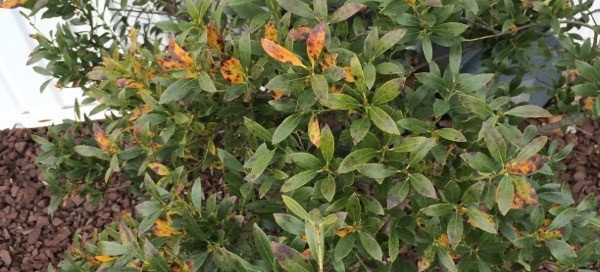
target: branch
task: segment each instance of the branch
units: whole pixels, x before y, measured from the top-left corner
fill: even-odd
[[[538,134],[539,135],[547,134],[548,133],[556,129],[558,129],[572,124],[591,117],[591,113],[589,112],[581,112],[576,114],[567,117],[557,122],[537,126]]]

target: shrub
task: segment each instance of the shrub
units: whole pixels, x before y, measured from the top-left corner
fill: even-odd
[[[574,27],[597,28],[588,24],[591,1],[572,6],[570,1],[413,1],[303,1],[299,0],[229,1],[188,0],[180,6],[177,19],[155,24],[170,35],[167,42],[140,43],[135,29],[130,30],[127,47],[113,47],[86,76],[91,82],[81,85],[88,101],[99,102],[95,111],[112,110],[102,126],[86,119],[95,136],[77,143],[53,133],[52,142],[41,142],[44,153],[38,160],[59,200],[77,190],[89,192],[105,187],[109,176],[119,171],[132,181],[144,196],[135,216],[126,215],[121,222],[101,232],[95,241],[77,242],[61,266],[63,270],[236,271],[392,271],[442,269],[450,271],[489,271],[534,270],[544,263],[551,263],[563,271],[582,269],[600,256],[597,231],[600,226],[594,195],[575,206],[568,186],[554,176],[572,146],[559,150],[557,143],[540,134],[537,127],[516,128],[526,118],[544,118],[552,116],[545,108],[516,100],[517,95],[538,91],[540,87],[523,84],[529,70],[548,69],[561,75],[546,88],[551,100],[547,108],[556,113],[578,113],[598,117],[600,73],[596,44],[566,31]],[[476,47],[482,56],[480,73],[465,73],[462,58]],[[80,72],[90,70],[62,55],[57,57]],[[64,71],[49,64],[46,71],[64,80]],[[547,39],[558,35],[559,48],[548,47]],[[227,186],[218,192],[205,192],[221,181]],[[53,49],[61,43],[38,46]],[[541,66],[534,59],[545,59]]]

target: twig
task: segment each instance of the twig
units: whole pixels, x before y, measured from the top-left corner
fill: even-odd
[[[558,129],[564,126],[570,125],[572,124],[591,117],[591,113],[589,112],[581,112],[567,117],[557,122],[537,126],[538,134],[539,135],[547,134],[548,133],[556,129]]]

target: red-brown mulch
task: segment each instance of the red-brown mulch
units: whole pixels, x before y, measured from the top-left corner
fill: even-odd
[[[108,190],[106,198],[96,207],[87,199],[77,196],[71,198],[52,214],[47,213],[47,208],[52,198],[43,183],[43,178],[36,168],[35,159],[40,152],[36,144],[30,139],[32,132],[45,138],[46,128],[38,129],[17,129],[0,131],[0,272],[17,271],[45,271],[49,263],[56,265],[64,257],[64,253],[70,244],[75,231],[81,228],[81,236],[83,240],[91,238],[95,230],[100,230],[107,224],[120,217],[122,211],[132,212],[135,199],[127,191],[128,184],[116,178],[111,179],[112,188]]]

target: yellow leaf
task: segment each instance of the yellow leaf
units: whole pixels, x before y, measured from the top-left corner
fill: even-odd
[[[333,67],[337,65],[337,54],[326,54],[321,64],[322,70],[324,70],[330,67]]]
[[[340,93],[342,89],[342,87],[338,85],[332,85],[331,90],[330,88],[330,93]]]
[[[152,170],[157,174],[163,176],[168,175],[170,172],[170,170],[164,165],[160,163],[150,163],[149,162],[148,167]]]
[[[215,49],[217,52],[222,53],[224,48],[224,41],[222,36],[220,32],[215,28],[214,24],[215,23],[211,21],[206,27],[207,35],[207,39],[208,45]]]
[[[288,40],[292,41],[305,40],[307,39],[311,31],[312,30],[308,27],[300,27],[290,31],[288,34]]]
[[[345,81],[351,83],[355,82],[356,80],[356,79],[352,71],[352,68],[350,66],[346,66],[344,67],[345,75]]]
[[[179,234],[180,232],[171,227],[169,222],[167,220],[157,219],[155,224],[154,233],[156,236],[161,237],[168,237]]]
[[[158,65],[164,70],[181,69],[186,68],[183,64],[175,60],[171,59],[160,59],[158,60],[157,61]]]
[[[336,235],[343,238],[344,237],[348,234],[351,233],[355,232],[355,228],[352,226],[348,226],[350,227],[343,228],[337,231],[336,230]]]
[[[539,201],[537,194],[535,190],[527,180],[521,177],[513,178],[515,190],[515,195],[513,199],[513,203],[511,205],[511,209],[522,209],[526,204],[531,205],[538,205]]]
[[[183,67],[188,67],[192,66],[193,62],[192,58],[190,57],[188,53],[183,50],[176,42],[173,38],[170,37],[169,40],[168,52],[169,52],[171,59],[176,61],[180,63]]]
[[[276,43],[270,40],[262,38],[261,45],[267,54],[276,60],[287,64],[296,66],[305,67],[302,63],[300,59],[292,53],[287,50]]]
[[[0,8],[9,9],[13,9],[19,7],[23,5],[28,1],[26,0],[5,0],[4,2],[0,4]]]
[[[225,79],[231,83],[236,84],[245,83],[245,78],[243,68],[240,62],[236,58],[227,56],[223,54],[221,64],[221,71],[222,75]]]
[[[442,233],[437,240],[437,243],[442,247],[448,249],[450,248],[450,245],[449,240],[447,234],[443,233]]]
[[[587,97],[584,101],[583,109],[588,110],[592,110],[595,104],[596,98],[594,97]]]
[[[270,40],[274,42],[277,42],[278,38],[278,35],[276,27],[272,22],[269,22],[265,25],[265,29],[264,38]]]
[[[426,248],[421,257],[418,261],[418,270],[419,272],[424,271],[431,266],[435,256],[435,253],[432,246],[430,244],[430,246]]]
[[[101,255],[99,256],[95,256],[94,259],[99,262],[107,262],[111,261],[115,259],[115,257],[105,255]]]
[[[320,144],[321,133],[318,119],[316,115],[313,115],[308,124],[308,132],[309,138],[313,144],[317,147],[321,145]]]
[[[509,161],[505,166],[506,171],[511,174],[524,175],[528,175],[532,174],[537,173],[539,169],[543,166],[547,159],[537,154],[524,161],[516,163],[514,160]]]
[[[118,147],[116,144],[112,143],[108,136],[107,136],[102,128],[96,123],[94,123],[93,126],[92,131],[93,129],[94,138],[100,149],[104,151],[112,154],[118,151]]]
[[[326,29],[326,23],[324,22],[319,23],[314,29],[312,29],[307,40],[307,52],[310,60],[313,66],[319,57],[323,49],[325,41]]]

